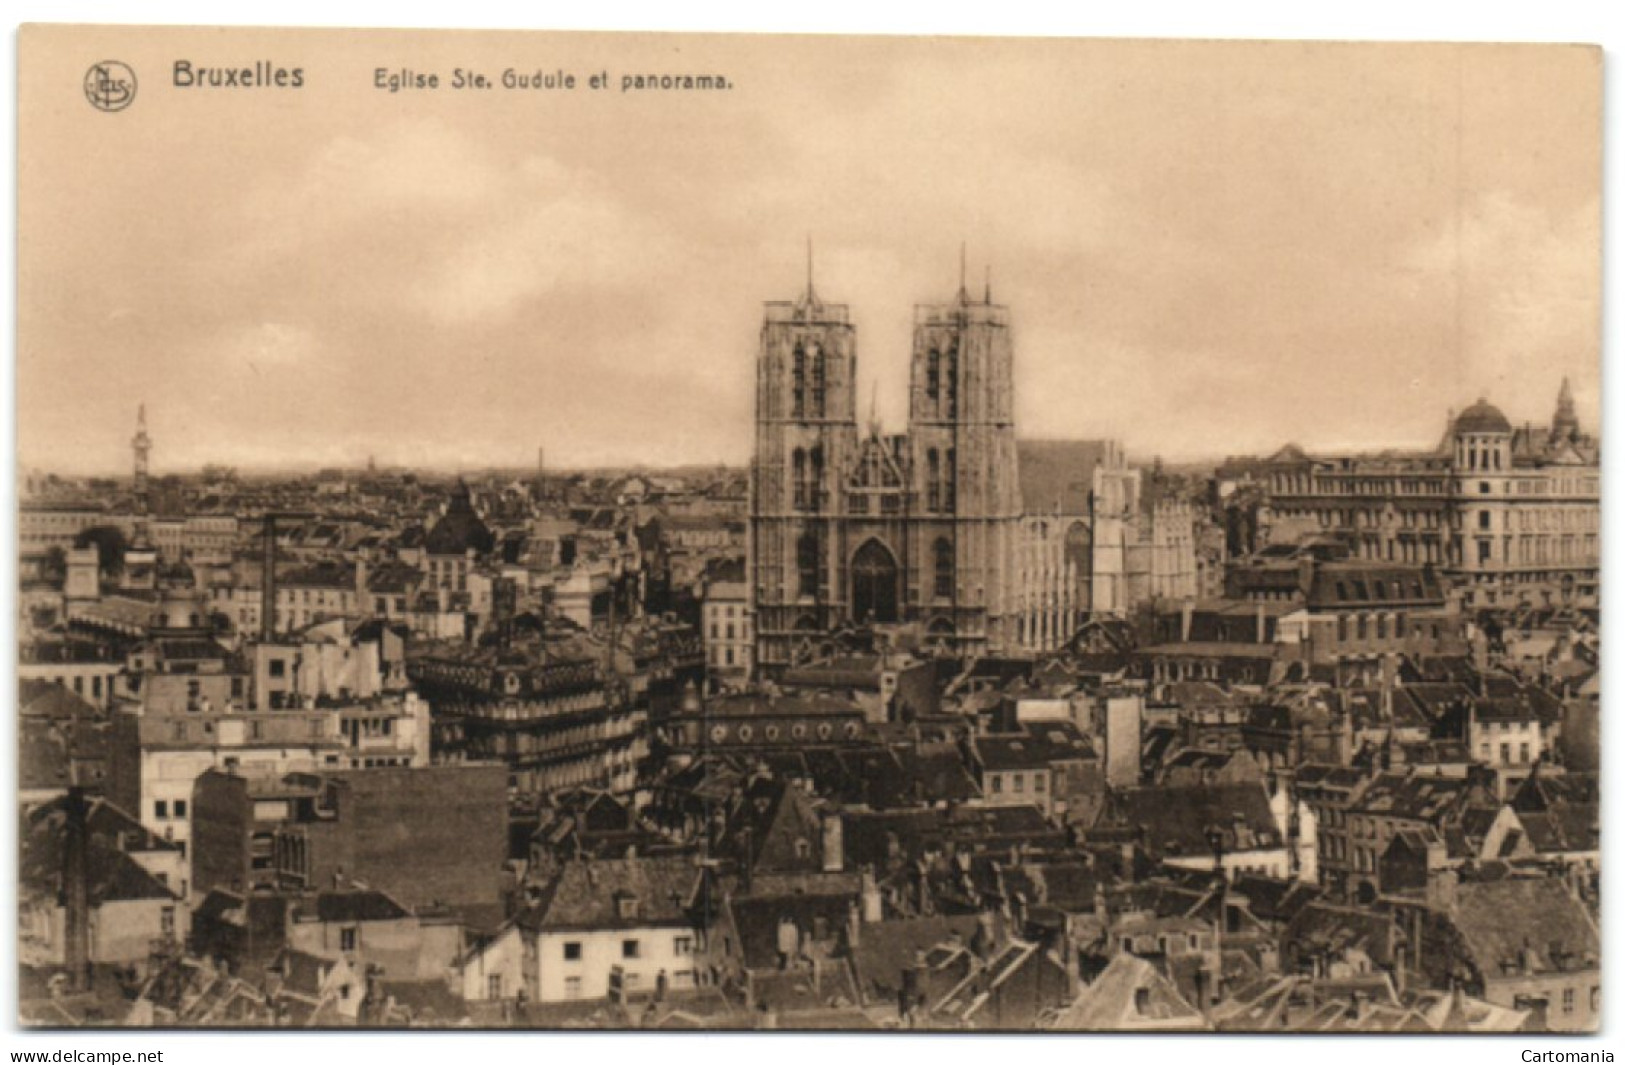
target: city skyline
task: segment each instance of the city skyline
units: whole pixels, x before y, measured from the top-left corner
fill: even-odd
[[[718,38],[688,44],[699,65],[730,69],[737,90],[717,99],[498,99],[476,110],[453,96],[353,92],[317,108],[293,100],[254,123],[229,123],[235,103],[200,95],[182,109],[132,109],[117,126],[71,110],[32,149],[19,173],[29,265],[20,287],[19,460],[25,467],[88,475],[122,470],[134,401],[152,402],[158,468],[329,466],[365,461],[424,467],[529,466],[538,444],[568,467],[748,460],[751,362],[761,304],[793,297],[804,283],[803,242],[813,239],[819,292],[850,307],[868,375],[861,385],[889,429],[902,425],[911,308],[952,296],[966,243],[972,282],[1013,307],[1018,431],[1026,438],[1122,439],[1134,455],[1178,461],[1279,448],[1422,447],[1437,441],[1446,412],[1487,396],[1517,422],[1542,420],[1567,375],[1585,424],[1598,425],[1600,252],[1597,63],[1584,51],[1493,46],[958,41],[774,39]],[[570,68],[627,67],[660,52],[659,37],[583,36]],[[469,63],[499,69],[522,58],[501,35],[469,35]],[[221,120],[218,151],[191,152],[182,141],[209,115]],[[330,45],[304,37],[297,49],[318,70]],[[396,33],[378,53],[412,56],[413,34]],[[87,181],[118,172],[120,196],[99,195]],[[130,63],[161,68],[157,50]]]

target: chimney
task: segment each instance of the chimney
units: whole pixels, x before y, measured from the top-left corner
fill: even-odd
[[[866,868],[862,871],[860,893],[861,899],[862,919],[864,923],[879,923],[883,918],[883,911],[881,894],[872,869]]]
[[[928,866],[923,858],[917,863],[916,872],[917,898],[917,913],[921,916],[929,916],[934,915],[934,900],[930,890]]]
[[[844,870],[844,844],[843,823],[839,814],[832,812],[825,814],[822,820],[822,870],[827,873],[838,873]]]
[[[275,575],[276,549],[276,518],[268,513],[263,519],[262,570],[261,637],[266,642],[272,641],[276,632],[275,619],[276,588]]]
[[[64,898],[67,970],[72,989],[76,992],[85,992],[91,989],[92,973],[88,878],[88,846],[87,805],[83,789],[74,785],[68,789],[65,805],[64,843],[62,881]]]
[[[1367,997],[1363,991],[1357,991],[1353,994],[1349,1010],[1349,1015],[1351,1019],[1357,1022],[1364,1020],[1367,1014]]]

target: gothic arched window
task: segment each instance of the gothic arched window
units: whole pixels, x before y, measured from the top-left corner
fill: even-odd
[[[934,349],[929,354],[927,362],[926,385],[927,398],[934,403],[938,400],[940,392],[940,361],[941,357],[938,351]]]
[[[798,510],[807,509],[807,454],[802,448],[796,448],[793,452],[793,478],[794,508]]]
[[[956,340],[947,350],[945,358],[944,373],[946,378],[945,385],[945,416],[951,419],[957,417],[958,376],[958,353]]]
[[[813,352],[811,365],[812,397],[809,414],[814,417],[822,418],[825,414],[825,357],[815,346]]]
[[[818,584],[819,548],[816,534],[810,530],[801,534],[797,541],[798,596],[816,596]]]
[[[809,458],[805,491],[807,509],[814,511],[820,510],[820,490],[823,483],[823,472],[824,462],[822,448],[815,445],[811,450]]]
[[[792,380],[793,416],[798,418],[804,416],[805,412],[806,364],[806,353],[798,344],[794,352]]]
[[[927,511],[937,511],[941,509],[941,474],[939,453],[937,449],[933,448],[927,451]]]
[[[943,469],[941,494],[943,510],[952,511],[956,505],[956,450],[950,447],[946,452],[946,458]]]
[[[954,547],[947,538],[940,538],[933,544],[934,595],[940,599],[952,599],[954,587]]]

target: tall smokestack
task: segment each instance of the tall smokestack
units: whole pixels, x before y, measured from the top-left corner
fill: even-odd
[[[276,600],[275,571],[276,541],[276,518],[268,513],[264,518],[262,570],[262,613],[261,636],[263,641],[271,643],[275,634],[275,604]]]
[[[66,820],[65,827],[62,878],[62,902],[65,912],[66,950],[66,964],[73,991],[80,992],[90,991],[92,978],[88,886],[87,822],[88,810],[83,788],[76,785],[69,788],[65,803]]]

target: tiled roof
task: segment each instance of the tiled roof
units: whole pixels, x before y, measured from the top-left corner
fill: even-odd
[[[1111,797],[1103,822],[1144,829],[1144,843],[1150,852],[1163,858],[1211,855],[1213,849],[1207,837],[1211,827],[1222,831],[1225,851],[1281,847],[1282,840],[1264,788],[1257,782],[1125,789]]]
[[[1148,962],[1129,953],[1119,953],[1059,1016],[1051,1026],[1058,1030],[1087,1031],[1110,1031],[1133,1027],[1178,1030],[1203,1029],[1210,1027],[1199,1011],[1186,1000],[1171,981]]]
[[[550,886],[548,898],[535,913],[521,915],[521,922],[540,930],[635,928],[686,923],[689,901],[698,880],[698,869],[692,857],[651,857],[566,863]],[[636,907],[628,916],[622,916],[622,898],[636,900]]]
[[[1497,977],[1527,965],[1534,972],[1596,968],[1600,951],[1600,934],[1585,909],[1559,878],[1513,878],[1484,882],[1469,881],[1458,884],[1452,918],[1470,954],[1485,977]]]
[[[1030,516],[1057,512],[1069,515],[1086,515],[1090,513],[1089,497],[1093,490],[1094,470],[1106,455],[1107,445],[1105,441],[1062,441],[1018,440],[1017,445],[1018,476],[1024,509]]]
[[[330,923],[343,923],[396,920],[410,916],[410,912],[383,891],[366,889],[362,890],[330,891],[320,892],[303,912],[314,915],[320,921]]]

